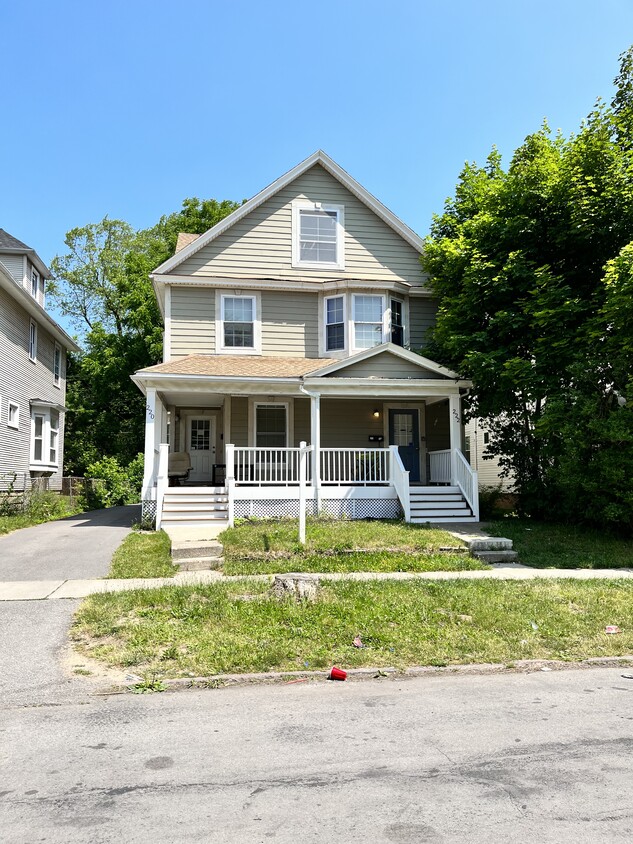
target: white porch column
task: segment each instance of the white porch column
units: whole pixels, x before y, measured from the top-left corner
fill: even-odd
[[[461,400],[459,394],[449,396],[449,427],[451,458],[451,484],[456,484],[456,452],[461,449]]]
[[[317,515],[320,509],[320,489],[321,485],[320,470],[320,394],[312,394],[310,399],[311,403],[311,444],[313,445],[312,462],[312,484],[315,490],[315,509]]]
[[[228,469],[228,461],[227,452],[228,444],[232,442],[231,423],[232,398],[230,395],[226,395],[224,399],[223,410],[223,427],[224,463],[227,464],[227,471]],[[228,477],[228,470],[227,473],[225,477]]]
[[[146,399],[145,437],[144,460],[144,472],[141,497],[145,499],[150,497],[150,491],[154,485],[155,456],[156,440],[156,415],[157,397],[155,388],[147,388]]]

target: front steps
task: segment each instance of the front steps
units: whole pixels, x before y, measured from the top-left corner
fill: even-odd
[[[411,523],[418,524],[430,522],[435,523],[477,522],[468,504],[457,486],[411,486],[410,494]]]
[[[211,538],[228,526],[228,498],[225,487],[186,487],[169,487],[164,496],[161,526],[172,538],[186,529],[186,533],[195,533],[196,539]]]

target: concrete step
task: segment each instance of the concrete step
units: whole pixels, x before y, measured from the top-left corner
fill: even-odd
[[[223,557],[216,557],[212,558],[196,558],[177,560],[173,560],[181,571],[193,571],[216,570],[221,569],[223,564]]]
[[[493,563],[507,563],[518,562],[518,555],[517,551],[507,550],[501,551],[471,551],[471,556],[481,560],[482,562]]]
[[[474,537],[469,540],[469,545],[471,552],[480,551],[493,551],[497,552],[502,551],[511,551],[513,548],[513,544],[512,540],[506,538],[490,537]]]
[[[221,543],[216,540],[199,540],[183,541],[173,540],[171,549],[172,557],[175,561],[204,558],[207,559],[221,557],[223,549]]]

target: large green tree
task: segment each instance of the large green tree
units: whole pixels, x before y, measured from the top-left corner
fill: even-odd
[[[82,475],[89,464],[105,456],[113,457],[126,466],[143,447],[144,399],[129,377],[135,370],[160,362],[162,354],[162,322],[149,277],[151,271],[174,253],[178,232],[184,231],[201,234],[238,207],[238,202],[186,199],[180,211],[163,217],[152,228],[136,231],[124,221],[108,219],[69,231],[65,240],[67,252],[52,261],[51,298],[78,330],[82,353],[70,356],[68,369],[65,471]]]
[[[490,453],[499,455],[505,469],[512,471],[523,508],[530,513],[623,524],[632,481],[613,484],[616,453],[629,443],[628,474],[633,475],[630,405],[616,401],[629,391],[624,343],[630,343],[632,323],[622,317],[630,260],[628,245],[633,239],[633,52],[623,55],[612,106],[598,104],[574,136],[552,135],[547,125],[528,137],[505,169],[494,149],[484,166],[466,165],[453,197],[435,220],[422,261],[441,304],[431,353],[474,380],[469,412],[487,418],[493,430]],[[581,460],[589,463],[584,473],[573,468]],[[605,490],[600,502],[594,501],[597,488]],[[592,478],[583,492],[583,478]]]

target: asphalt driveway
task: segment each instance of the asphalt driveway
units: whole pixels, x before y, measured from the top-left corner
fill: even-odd
[[[16,581],[96,578],[107,575],[113,553],[130,531],[132,524],[140,521],[140,505],[131,505],[88,512],[57,521],[19,530],[0,538],[0,581]]]

